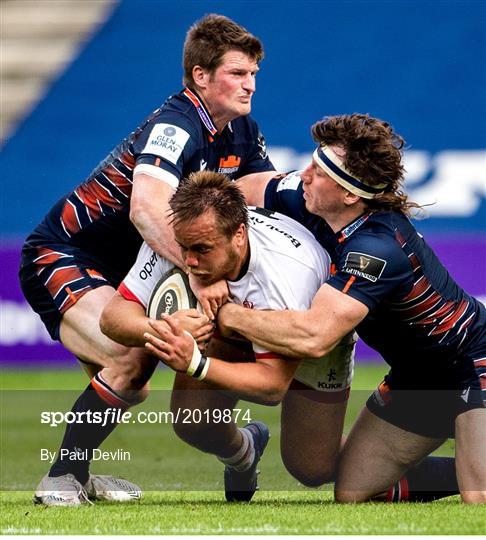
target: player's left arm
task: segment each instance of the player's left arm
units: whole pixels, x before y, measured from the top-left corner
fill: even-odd
[[[314,298],[310,308],[305,311],[263,311],[248,309],[238,305],[230,303],[225,304],[218,313],[218,323],[222,333],[238,332],[251,341],[263,347],[281,354],[290,355],[299,358],[319,358],[331,351],[343,337],[353,330],[366,316],[370,310],[365,304],[325,283],[320,288]]]
[[[145,334],[146,342],[146,348],[148,352],[176,371],[189,374],[217,388],[229,391],[241,398],[254,402],[269,405],[276,405],[282,400],[286,393],[300,361],[294,359],[282,358],[277,355],[269,355],[269,357],[257,357],[255,362],[234,363],[225,361],[212,357],[206,360],[202,357],[190,335],[182,331],[181,326],[170,317],[164,316],[164,321],[150,321],[151,331]]]

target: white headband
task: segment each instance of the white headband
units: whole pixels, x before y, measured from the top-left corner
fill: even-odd
[[[366,199],[372,199],[376,196],[382,193],[387,184],[383,183],[371,185],[370,183],[355,176],[345,167],[341,159],[327,146],[323,145],[318,147],[314,152],[313,157],[317,164],[339,184],[352,193]]]

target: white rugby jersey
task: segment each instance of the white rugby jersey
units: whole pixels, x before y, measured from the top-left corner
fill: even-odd
[[[329,274],[330,259],[327,253],[317,242],[311,233],[300,224],[284,215],[250,207],[249,215],[250,219],[249,235],[250,249],[250,259],[247,273],[239,281],[227,281],[231,297],[234,302],[254,309],[291,310],[304,310],[309,307],[312,299],[319,288],[327,279]],[[127,299],[136,301],[146,308],[152,292],[159,279],[172,268],[173,264],[157,255],[147,244],[143,243],[135,263],[119,287],[119,292]]]
[[[329,276],[330,258],[311,233],[299,223],[284,215],[262,209],[250,208],[249,214],[250,220],[249,234],[250,258],[247,271],[243,277],[236,281],[227,281],[232,301],[251,309],[292,310],[308,310],[317,291]],[[352,331],[334,350],[319,360],[302,360],[294,378],[310,387],[323,392],[334,393],[340,392],[349,387],[353,374],[355,337]],[[144,242],[134,265],[118,289],[126,299],[136,301],[146,308],[153,289],[161,277],[174,266],[166,260],[161,258]],[[254,353],[259,356],[279,358],[278,354],[253,344]]]
[[[330,258],[326,251],[319,245],[312,234],[300,224],[284,215],[260,209],[250,209],[249,215],[250,219],[249,238],[251,252],[248,269],[244,276],[237,281],[227,281],[232,301],[251,309],[292,310],[305,310],[309,308],[312,300],[320,286],[326,281],[329,275]],[[253,348],[257,354],[267,352],[254,344]]]

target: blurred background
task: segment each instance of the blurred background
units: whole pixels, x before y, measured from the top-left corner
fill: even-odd
[[[52,343],[41,323],[23,299],[16,279],[21,243],[58,198],[78,185],[107,153],[170,95],[181,90],[181,53],[187,27],[206,13],[215,12],[230,16],[263,40],[266,53],[258,78],[252,113],[265,135],[271,157],[278,170],[296,169],[308,162],[313,148],[309,126],[327,114],[363,112],[388,120],[406,139],[406,190],[413,200],[428,205],[428,218],[416,224],[461,286],[485,302],[486,290],[486,3],[480,0],[296,1],[246,1],[74,0],[0,0],[1,67],[0,122],[1,151],[0,218],[0,357],[3,363],[74,365],[74,358],[58,344]],[[376,359],[376,354],[360,346],[359,360]]]

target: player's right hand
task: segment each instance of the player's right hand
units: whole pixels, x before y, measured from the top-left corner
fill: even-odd
[[[227,284],[225,280],[221,280],[209,285],[202,285],[194,274],[189,274],[189,280],[191,289],[197,298],[204,312],[211,321],[215,320],[218,310],[227,300],[229,296],[229,292]]]
[[[191,334],[198,344],[205,346],[211,337],[214,331],[214,325],[205,314],[200,313],[195,309],[183,309],[171,314],[171,319],[178,321],[183,330],[185,330]]]

